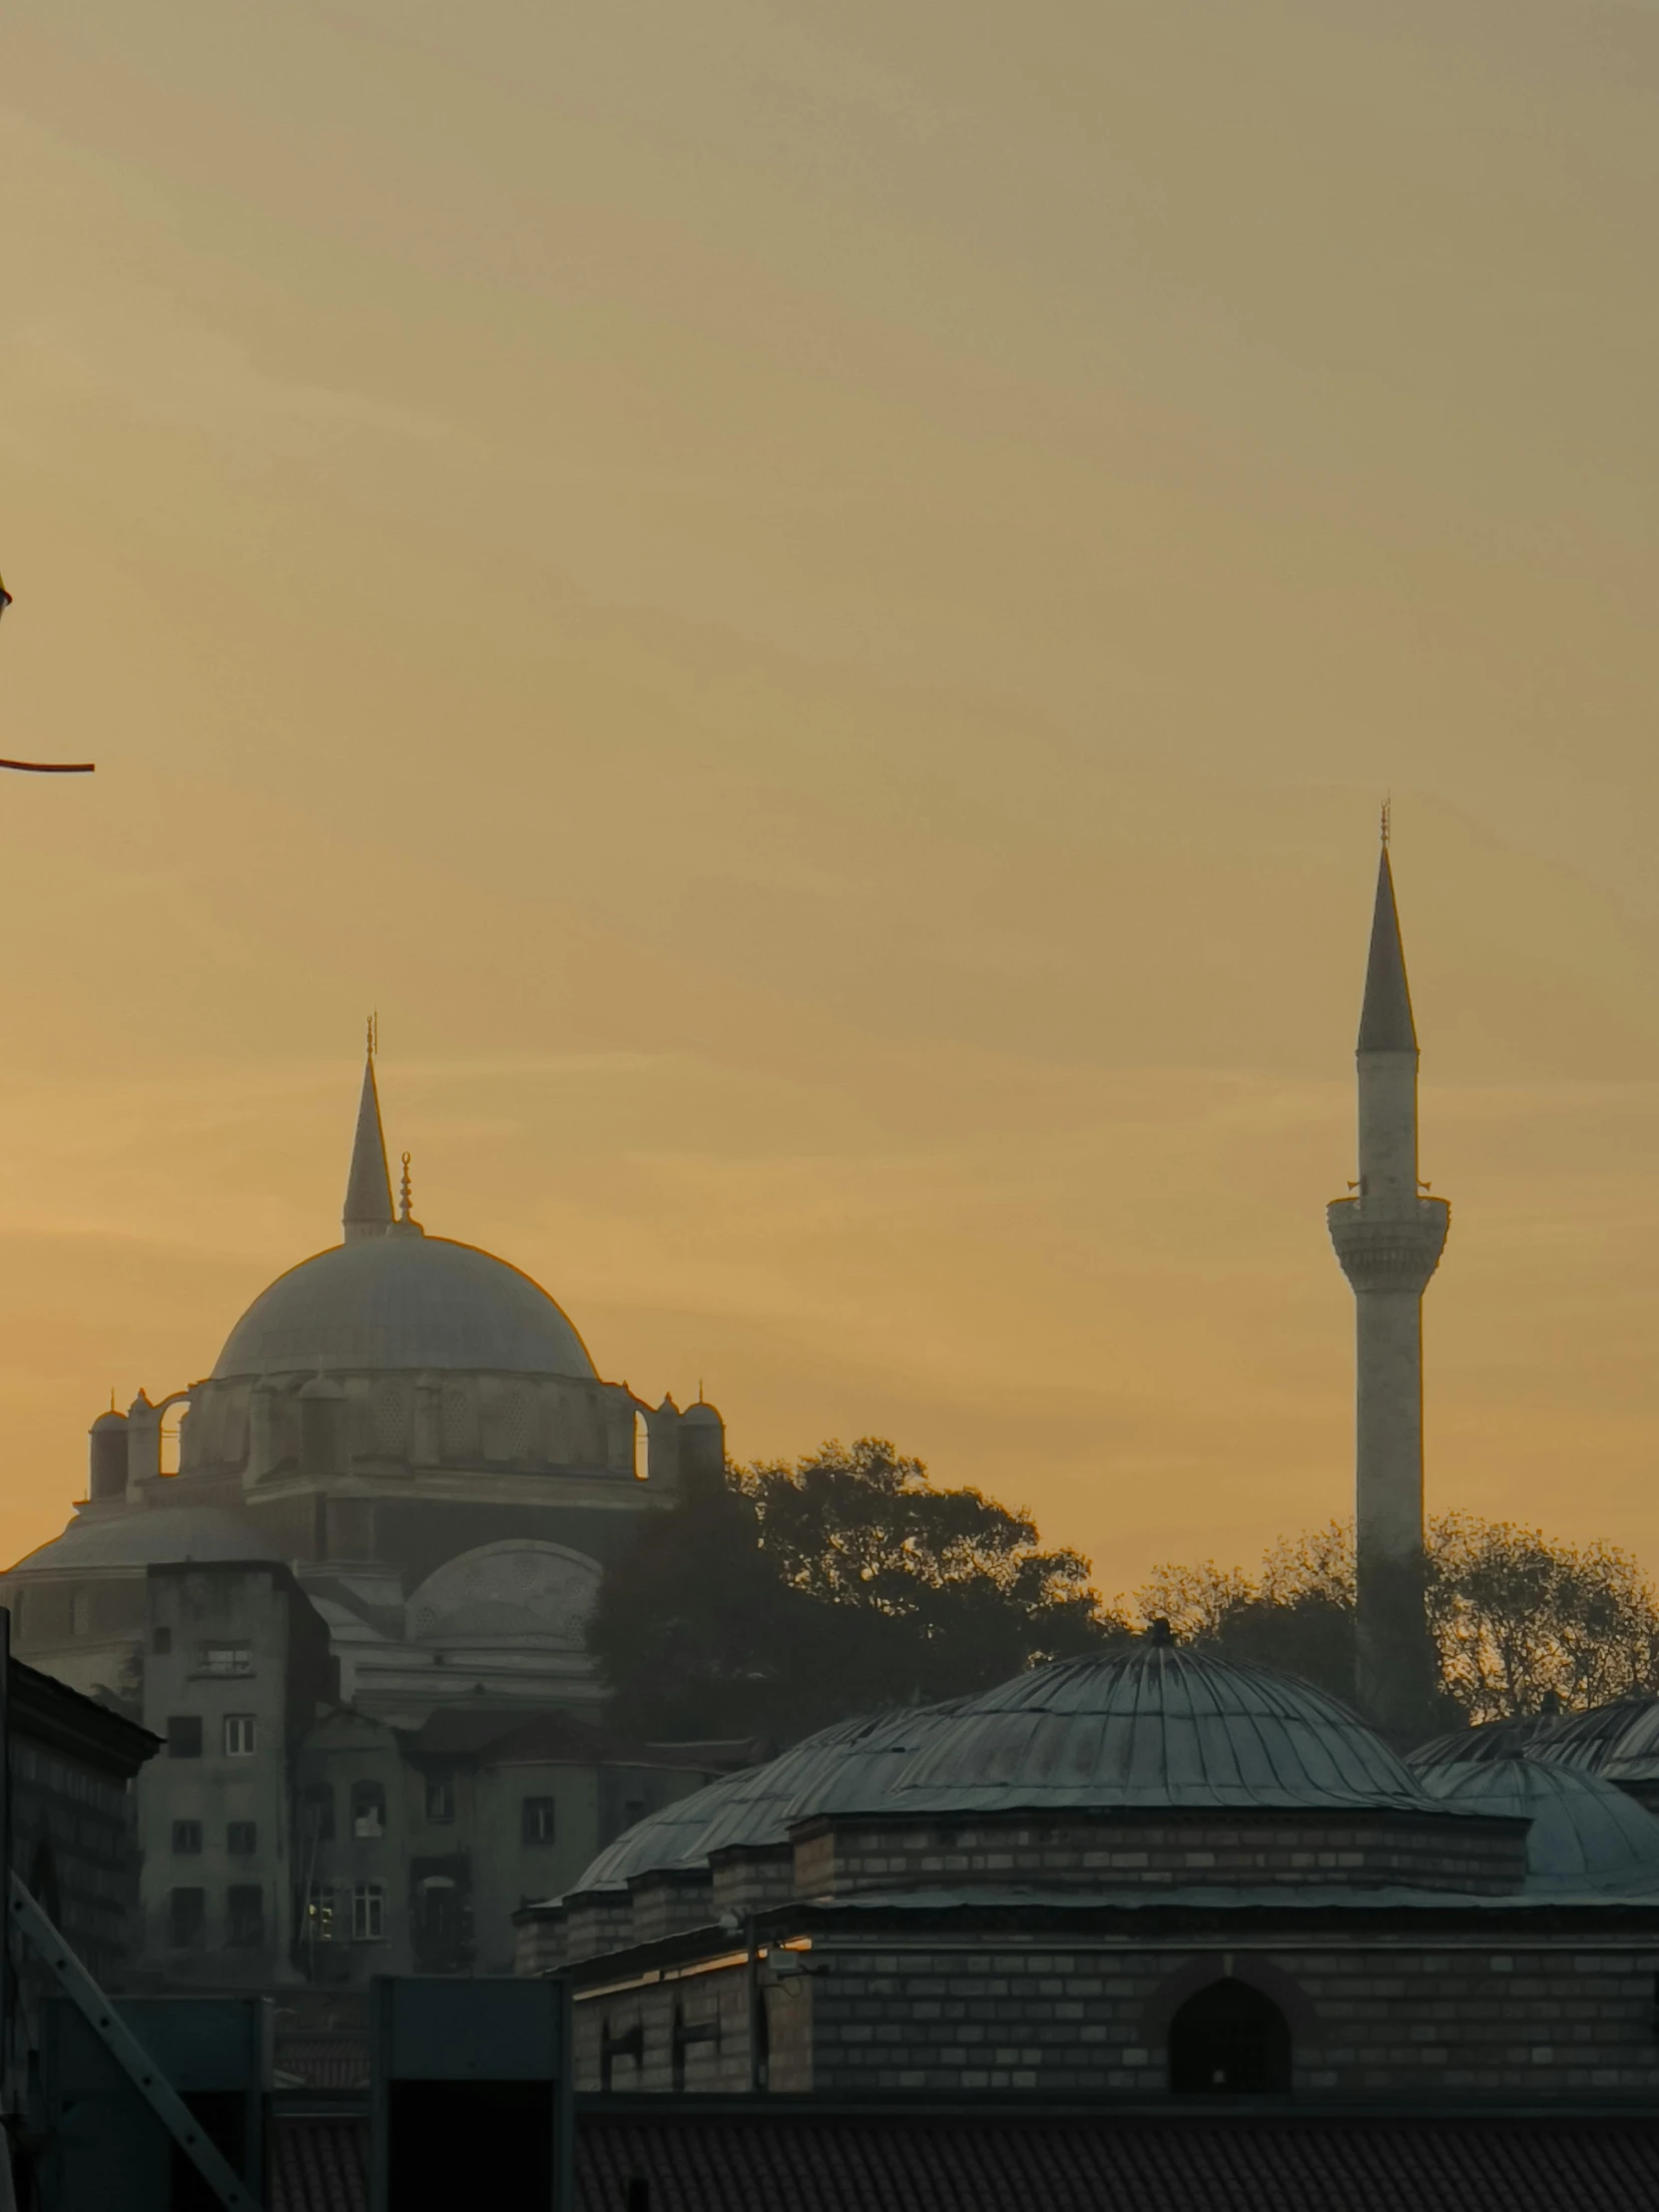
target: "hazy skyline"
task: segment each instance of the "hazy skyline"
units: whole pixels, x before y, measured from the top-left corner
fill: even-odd
[[[18,602],[0,629],[0,753],[99,760],[96,779],[0,790],[8,1051],[0,1096],[0,1542],[9,1558],[61,1527],[99,1407],[206,1374],[239,1312],[276,1273],[336,1238],[365,1010],[379,1008],[387,1139],[414,1154],[416,1215],[533,1273],[570,1312],[604,1375],[686,1399],[704,1379],[746,1459],[870,1430],[1037,1513],[1046,1537],[1088,1550],[1109,1595],[1161,1557],[1241,1557],[1352,1502],[1352,1311],[1322,1217],[1354,1171],[1353,1052],[1383,792],[1422,1051],[1422,1168],[1453,1219],[1426,1311],[1428,1499],[1628,1544],[1659,1571],[1659,1162],[1655,386],[1659,9],[1646,4],[1100,6],[630,4],[574,13],[354,0],[266,11],[23,2],[0,77],[0,567]]]

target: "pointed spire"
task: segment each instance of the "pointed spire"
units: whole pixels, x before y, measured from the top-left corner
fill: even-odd
[[[374,1071],[373,1035],[371,1027],[341,1223],[345,1242],[387,1233],[393,1225],[392,1197]]]
[[[1418,1051],[1404,962],[1385,827],[1381,854],[1364,1002],[1357,1049],[1360,1053]]]

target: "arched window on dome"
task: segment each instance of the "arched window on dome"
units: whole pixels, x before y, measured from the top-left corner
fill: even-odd
[[[1169,2087],[1178,2094],[1288,2094],[1292,2077],[1292,2038],[1289,2023],[1277,2004],[1262,1991],[1233,1976],[1220,1977],[1196,1992],[1183,2003],[1169,2025]]]

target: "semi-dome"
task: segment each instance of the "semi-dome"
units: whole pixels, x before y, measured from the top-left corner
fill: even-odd
[[[591,1379],[596,1372],[575,1328],[553,1299],[529,1277],[500,1259],[469,1245],[425,1235],[410,1223],[323,1251],[280,1276],[250,1307],[233,1330],[213,1371],[214,1380],[388,1371],[461,1370]]]
[[[1374,1808],[1424,1811],[1428,1802],[1419,1782],[1382,1738],[1340,1702],[1308,1684],[1256,1666],[1213,1659],[1172,1643],[1149,1640],[1124,1653],[1039,1667],[963,1703],[953,1720],[910,1760],[890,1799],[894,1811],[995,1811],[1123,1808],[1272,1809]]]
[[[219,1508],[180,1505],[133,1512],[77,1517],[58,1537],[38,1547],[7,1571],[7,1577],[33,1573],[64,1573],[196,1560],[275,1560],[283,1556],[247,1518]]]
[[[1619,1789],[1590,1773],[1529,1758],[1515,1757],[1457,1764],[1430,1763],[1421,1769],[1421,1780],[1432,1795],[1456,1811],[1529,1819],[1526,1845],[1527,1889],[1534,1891],[1580,1891],[1586,1888],[1619,1892],[1659,1889],[1659,1822]]]

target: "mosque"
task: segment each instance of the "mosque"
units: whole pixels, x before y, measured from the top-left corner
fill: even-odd
[[[673,1495],[683,1473],[725,1465],[724,1425],[712,1404],[651,1405],[598,1375],[575,1327],[543,1288],[501,1258],[426,1231],[412,1217],[407,1173],[394,1211],[372,1049],[364,1068],[338,1243],[280,1275],[236,1323],[207,1379],[98,1416],[91,1429],[88,1491],[65,1530],[3,1576],[16,1650],[45,1673],[142,1721],[167,1747],[137,1781],[144,1967],[170,1984],[361,1979],[373,1971],[510,1965],[512,1906],[574,1872],[626,1822],[707,1778],[697,1754],[619,1744],[606,1735],[583,1631],[603,1570],[643,1511]],[[178,1469],[164,1470],[164,1422],[177,1420]]]
[[[1651,2109],[1659,2084],[1659,1699],[1645,1695],[1572,1719],[1508,1722],[1434,1740],[1433,1662],[1423,1605],[1421,1304],[1446,1239],[1450,1212],[1417,1173],[1417,1044],[1384,836],[1358,1048],[1360,1173],[1328,1224],[1357,1305],[1358,1712],[1302,1681],[1179,1646],[1159,1622],[1136,1649],[1034,1668],[987,1694],[831,1727],[761,1768],[724,1777],[635,1825],[598,1855],[571,1890],[518,1913],[521,1971],[565,1974],[573,1994],[579,2087],[604,2099],[756,2093],[849,2102],[1036,2097],[1092,2112],[1144,2110],[1181,2097],[1287,2099],[1315,2108],[1524,2112]]]

